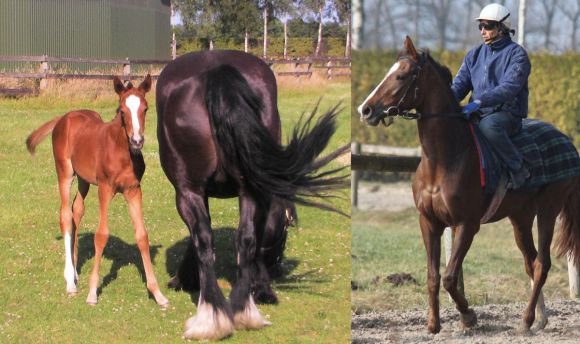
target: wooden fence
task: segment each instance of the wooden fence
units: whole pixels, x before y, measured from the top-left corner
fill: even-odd
[[[44,56],[0,56],[0,62],[22,62],[35,64],[38,66],[36,72],[0,72],[0,78],[24,78],[40,80],[40,89],[46,88],[48,79],[112,79],[117,75],[126,80],[142,79],[143,75],[133,74],[132,66],[147,65],[157,65],[162,67],[172,60],[123,59],[94,59]],[[292,59],[280,59],[268,58],[263,60],[270,66],[279,65],[292,65],[294,70],[277,72],[277,76],[311,77],[315,69],[325,70],[326,79],[350,76],[351,59],[347,58],[323,57],[308,57]],[[51,64],[64,64],[85,64],[94,65],[101,69],[106,65],[117,66],[122,66],[121,74],[91,73],[57,73],[52,70]],[[37,91],[25,89],[0,89],[0,93],[15,95]],[[158,75],[151,75],[155,80]]]
[[[356,207],[358,198],[358,187],[359,171],[368,170],[382,172],[410,172],[414,173],[420,161],[420,149],[392,147],[369,145],[362,145],[358,143],[352,143],[351,170],[352,168],[351,185],[352,207]],[[571,298],[580,298],[580,266],[576,266],[572,260],[568,257],[569,290]],[[449,228],[445,228],[444,237],[446,257],[446,262],[449,261],[453,239],[453,231]],[[460,282],[459,288],[463,290],[462,276]]]

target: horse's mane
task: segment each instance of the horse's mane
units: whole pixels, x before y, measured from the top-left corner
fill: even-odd
[[[424,50],[421,55],[427,61],[433,66],[439,75],[445,82],[449,87],[447,90],[450,94],[450,98],[452,102],[453,108],[454,106],[458,111],[460,108],[459,102],[456,100],[454,95],[452,94],[450,86],[451,86],[453,78],[450,69],[436,61],[430,54],[428,50]]]

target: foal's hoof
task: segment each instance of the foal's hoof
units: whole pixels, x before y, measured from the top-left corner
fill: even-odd
[[[98,301],[98,296],[97,298],[96,292],[94,293],[89,292],[88,296],[86,300],[86,303],[89,305],[93,306],[97,305]]]
[[[169,300],[159,291],[155,293],[153,293],[153,294],[157,304],[163,309],[166,309],[169,305]]]
[[[466,328],[470,328],[476,325],[477,323],[477,317],[475,313],[472,309],[468,309],[466,313],[460,313],[460,319],[463,327]]]
[[[236,329],[255,330],[272,325],[272,323],[263,319],[253,300],[251,295],[246,304],[245,308],[241,311],[234,314],[234,321]]]
[[[205,340],[218,340],[231,335],[235,329],[232,321],[228,315],[223,311],[219,309],[214,309],[210,304],[204,303],[198,307],[198,311],[196,315],[186,321],[184,336],[185,339]]]

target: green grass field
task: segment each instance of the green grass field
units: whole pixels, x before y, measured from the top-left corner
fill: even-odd
[[[188,236],[188,231],[175,210],[174,191],[160,168],[156,135],[156,118],[153,93],[147,96],[150,106],[147,120],[144,153],[147,169],[142,183],[145,222],[148,228],[155,274],[171,304],[167,310],[161,310],[149,296],[145,285],[140,256],[133,237],[133,231],[123,198],[117,195],[110,208],[109,216],[110,240],[105,250],[101,273],[102,292],[97,307],[85,305],[88,277],[93,264],[93,234],[98,222],[96,188],[92,187],[86,203],[86,212],[79,236],[79,296],[72,298],[66,296],[63,274],[64,262],[64,246],[59,227],[59,201],[50,138],[40,145],[34,158],[27,153],[24,142],[29,133],[45,122],[70,110],[84,108],[96,110],[106,119],[112,118],[117,104],[111,85],[110,91],[83,90],[80,82],[75,89],[60,93],[54,91],[36,98],[14,99],[0,99],[0,210],[0,343],[100,343],[109,342],[182,343],[184,321],[195,314],[197,299],[186,293],[169,290],[164,286],[176,270]],[[280,305],[259,306],[262,315],[273,323],[271,327],[256,332],[238,331],[224,343],[337,343],[350,341],[350,220],[336,214],[299,207],[300,226],[291,228],[287,244],[285,267],[289,274],[273,283],[280,300]],[[331,150],[350,141],[350,81],[323,84],[282,87],[279,96],[279,106],[283,123],[283,137],[287,137],[302,112],[311,110],[319,97],[324,96],[320,108],[324,111],[342,99],[345,108],[340,115],[338,132],[331,143]],[[235,274],[233,247],[233,234],[238,222],[238,200],[212,200],[210,205],[217,248],[218,277],[227,297]],[[350,207],[346,190],[345,197],[334,204],[348,214]]]
[[[352,281],[359,289],[352,291],[352,307],[354,312],[359,313],[400,309],[423,309],[427,312],[427,263],[416,208],[398,212],[378,211],[354,211],[352,221],[352,256]],[[469,305],[479,305],[527,301],[530,293],[530,282],[524,270],[523,258],[515,243],[511,224],[505,219],[496,223],[482,226],[469,251],[463,265],[465,292]],[[552,257],[552,266],[546,283],[543,289],[546,300],[551,300],[568,297],[568,285],[567,264],[565,260]],[[418,283],[408,283],[401,286],[395,286],[385,280],[387,276],[395,273],[409,273]],[[440,297],[442,307],[454,308],[442,285]],[[445,252],[442,247],[440,274],[444,274]]]

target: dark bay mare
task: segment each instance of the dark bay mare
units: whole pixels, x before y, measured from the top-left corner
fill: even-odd
[[[281,256],[286,238],[286,228],[296,203],[330,209],[328,205],[318,203],[304,197],[328,197],[327,191],[347,186],[343,176],[332,176],[337,170],[316,172],[347,149],[347,145],[323,158],[317,159],[335,132],[337,109],[333,108],[315,122],[313,118],[315,110],[304,122],[295,128],[287,146],[282,146],[280,121],[277,105],[277,87],[275,77],[269,66],[258,58],[242,52],[232,51],[208,51],[187,54],[168,64],[161,73],[157,85],[158,134],[161,164],[166,175],[175,188],[177,210],[190,231],[192,243],[179,271],[195,272],[194,283],[200,290],[196,316],[187,321],[184,336],[195,339],[218,339],[230,335],[234,329],[258,329],[271,324],[263,319],[254,301],[276,302],[277,298],[271,287],[266,264],[277,261]],[[226,198],[239,197],[240,220],[235,239],[237,266],[237,277],[228,303],[217,284],[213,238],[208,201],[209,197]]]
[[[97,185],[100,209],[99,222],[94,238],[95,250],[95,260],[94,267],[89,277],[89,291],[86,303],[93,305],[97,303],[97,289],[99,282],[99,270],[102,254],[109,237],[109,231],[107,223],[108,206],[116,193],[122,193],[128,204],[129,212],[135,231],[135,238],[142,257],[148,289],[153,295],[157,303],[163,307],[168,306],[168,300],[162,295],[152,269],[147,232],[144,223],[142,211],[142,196],[140,182],[145,170],[145,164],[141,152],[144,142],[145,115],[148,107],[145,95],[151,88],[151,77],[148,75],[136,89],[130,82],[126,87],[119,78],[114,77],[114,88],[119,97],[119,105],[116,115],[112,121],[105,123],[97,112],[86,110],[77,110],[69,112],[46,123],[30,134],[26,142],[29,152],[34,155],[35,147],[52,131],[52,143],[61,200],[60,217],[60,227],[64,239],[66,256],[64,273],[68,295],[76,295],[78,275],[76,269],[77,260],[78,232],[84,212],[84,202],[91,184]],[[78,182],[78,190],[70,210],[69,203],[71,185],[76,175]]]
[[[480,230],[480,220],[491,200],[481,188],[478,155],[468,123],[461,114],[459,105],[450,91],[451,73],[447,68],[440,65],[426,53],[419,54],[408,36],[396,62],[383,80],[359,108],[361,119],[370,125],[377,126],[381,121],[387,126],[391,124],[394,116],[414,117],[417,121],[418,131],[422,149],[422,157],[413,180],[413,193],[416,206],[420,214],[419,220],[427,255],[429,304],[428,329],[431,333],[438,333],[440,329],[439,302],[441,237],[445,227],[452,227],[455,233],[451,256],[443,277],[443,285],[456,304],[463,326],[472,328],[476,323],[476,315],[468,306],[467,300],[457,287],[459,271],[475,235]],[[577,263],[580,259],[580,175],[546,185],[528,191],[508,191],[498,209],[488,222],[493,222],[508,217],[512,223],[516,242],[524,257],[525,269],[532,282],[532,292],[523,316],[522,331],[528,333],[537,315],[537,327],[542,330],[547,322],[541,290],[545,282],[551,265],[550,256],[550,247],[557,215],[561,215],[561,228],[557,247],[559,255],[569,254]],[[538,227],[538,251],[534,245],[532,234],[532,224],[536,216]],[[409,114],[409,109],[416,109],[418,114]]]

